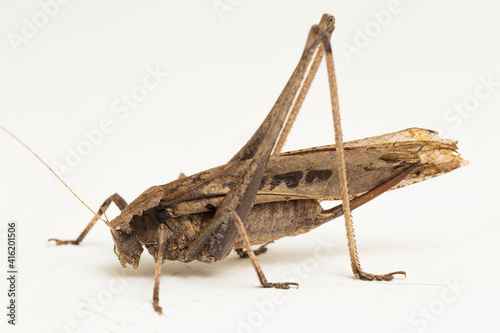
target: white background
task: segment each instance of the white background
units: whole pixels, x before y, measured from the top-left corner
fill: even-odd
[[[500,294],[498,192],[500,78],[499,5],[494,0],[462,1],[401,0],[382,28],[374,16],[389,7],[390,1],[199,1],[74,1],[51,8],[53,15],[45,23],[42,6],[36,1],[2,1],[0,8],[0,123],[12,131],[50,164],[65,163],[68,149],[74,149],[86,139],[83,132],[95,129],[104,118],[110,119],[114,127],[79,163],[61,176],[94,210],[115,191],[130,202],[151,185],[168,183],[182,172],[190,174],[227,162],[263,121],[299,60],[309,29],[326,12],[335,15],[337,22],[333,40],[345,140],[378,135],[415,126],[439,130],[448,138],[458,139],[461,154],[471,164],[450,174],[386,194],[353,213],[361,262],[365,270],[376,274],[405,269],[409,276],[389,282],[367,282],[356,280],[351,273],[343,224],[340,219],[303,236],[276,241],[259,260],[270,281],[299,281],[300,290],[276,291],[260,288],[251,264],[232,255],[217,264],[167,262],[163,266],[160,299],[166,315],[160,317],[153,311],[151,300],[155,266],[151,257],[145,252],[138,270],[122,269],[112,249],[112,241],[104,224],[97,224],[80,247],[48,245],[47,238],[75,238],[92,216],[35,158],[5,133],[0,133],[0,239],[5,245],[7,222],[15,219],[18,225],[18,327],[6,325],[6,279],[1,277],[2,328],[9,326],[9,332],[196,332],[225,332],[330,331],[440,332],[499,331]],[[287,150],[333,143],[327,80],[322,67],[287,145]],[[140,86],[150,67],[170,74],[125,118],[113,111],[113,103]],[[480,79],[496,81],[487,96]],[[40,27],[26,36],[26,25],[36,20]],[[219,13],[213,5],[224,3],[232,9]],[[452,108],[463,103],[472,103],[461,114]],[[371,33],[363,45],[359,30]],[[344,49],[357,46],[357,53],[348,56]],[[18,46],[10,40],[25,38]],[[6,259],[1,260],[2,271],[6,271]],[[118,212],[114,207],[108,214],[110,218]],[[483,99],[475,97],[478,88]],[[0,246],[4,259],[6,246]]]

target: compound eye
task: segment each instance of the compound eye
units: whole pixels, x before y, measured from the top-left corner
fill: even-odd
[[[124,241],[124,242],[129,240],[130,238],[130,233],[127,231],[125,231],[121,233],[121,240]]]

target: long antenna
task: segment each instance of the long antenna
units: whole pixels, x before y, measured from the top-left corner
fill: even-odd
[[[57,178],[83,205],[96,216],[97,215],[79,196],[66,184],[52,168],[48,165],[33,151],[23,142],[12,133],[6,129],[6,128],[1,125],[0,124],[0,128],[8,134],[23,146],[30,152],[42,163],[54,174]],[[109,221],[107,221],[99,217],[99,218],[109,226]]]

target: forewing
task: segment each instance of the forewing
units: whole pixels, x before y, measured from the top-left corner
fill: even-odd
[[[386,181],[410,165],[420,161],[420,166],[409,176],[399,184],[397,188],[419,182],[448,172],[467,164],[457,153],[456,141],[438,138],[437,132],[416,128],[345,143],[345,148],[349,189],[350,195],[355,196],[363,193]],[[270,158],[254,204],[300,199],[337,200],[341,197],[337,171],[335,145],[330,145],[280,154]],[[166,194],[161,203],[167,206],[178,216],[216,209],[224,196],[239,178],[249,161],[244,161],[226,165],[203,172],[163,186]]]

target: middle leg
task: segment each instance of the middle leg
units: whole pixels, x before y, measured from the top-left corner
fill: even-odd
[[[292,286],[299,287],[299,284],[295,282],[285,282],[273,283],[268,281],[263,272],[259,264],[255,254],[252,248],[250,243],[250,239],[247,233],[243,223],[236,211],[232,210],[228,212],[234,216],[234,220],[240,235],[244,241],[248,256],[250,258],[262,287],[269,288],[288,289]]]

